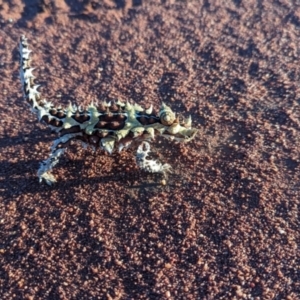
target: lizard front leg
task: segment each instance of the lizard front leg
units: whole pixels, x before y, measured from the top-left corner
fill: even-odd
[[[136,158],[137,165],[142,169],[148,172],[157,173],[162,173],[166,176],[168,172],[171,172],[172,167],[168,164],[163,164],[158,161],[151,159],[147,158],[150,151],[150,145],[149,143],[144,141],[137,149]]]

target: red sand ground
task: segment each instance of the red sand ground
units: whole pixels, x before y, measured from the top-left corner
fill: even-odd
[[[300,7],[298,1],[209,1],[184,1],[106,0],[101,4],[91,1],[10,0],[0,4],[0,68],[1,80],[0,117],[0,299],[299,299],[300,289],[299,220],[300,188],[299,180],[300,118],[300,63]],[[87,104],[94,99],[129,99],[145,106],[165,101],[178,113],[192,116],[195,127],[199,128],[199,136],[185,146],[159,140],[155,145],[162,159],[176,168],[165,186],[160,184],[162,178],[138,171],[135,165],[134,153],[130,151],[110,156],[73,146],[54,171],[59,183],[51,187],[38,183],[36,172],[40,161],[48,157],[50,145],[55,136],[33,116],[22,98],[19,71],[18,40],[25,33],[33,50],[33,65],[43,96],[57,104],[70,102]]]

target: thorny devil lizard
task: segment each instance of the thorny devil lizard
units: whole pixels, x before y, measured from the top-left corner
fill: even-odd
[[[34,84],[35,77],[32,73],[33,69],[30,65],[31,60],[30,55],[31,51],[28,47],[27,38],[22,36],[20,42],[20,62],[21,66],[20,71],[21,80],[24,97],[40,121],[50,126],[50,128],[58,133],[59,137],[54,141],[49,158],[41,163],[37,174],[41,183],[43,179],[50,185],[56,181],[54,176],[50,172],[53,167],[58,163],[59,157],[64,153],[71,140],[79,140],[85,145],[90,145],[96,148],[101,148],[111,154],[116,147],[119,152],[139,143],[136,155],[137,166],[149,172],[156,172],[166,174],[171,171],[171,166],[149,158],[150,146],[149,142],[158,135],[181,142],[189,141],[195,137],[197,129],[191,127],[192,122],[191,117],[181,121],[166,104],[162,103],[161,107],[158,114],[153,113],[152,105],[147,109],[143,109],[140,105],[136,104],[124,103],[118,100],[113,103],[110,102],[92,103],[87,107],[83,109],[79,106],[69,104],[67,108],[56,107],[51,103],[42,98],[38,89],[39,85]]]

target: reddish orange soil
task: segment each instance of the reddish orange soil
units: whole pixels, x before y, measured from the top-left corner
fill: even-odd
[[[0,299],[297,299],[300,293],[300,215],[300,167],[300,95],[299,91],[300,73],[300,6],[294,1],[185,1],[105,0],[100,4],[96,1],[5,0],[0,6],[0,71],[1,77],[0,124]],[[48,157],[51,143],[56,138],[48,128],[38,122],[23,100],[19,75],[18,41],[22,34],[26,35],[33,52],[36,80],[44,97],[56,104],[87,104],[93,100],[129,99],[145,106],[152,104],[157,108],[163,100],[179,114],[192,116],[194,126],[199,128],[199,135],[191,143],[179,145],[159,139],[154,145],[163,161],[171,164],[175,170],[164,186],[160,177],[137,170],[133,150],[110,156],[73,145],[53,171],[59,181],[53,186],[39,184],[36,174],[40,162]]]

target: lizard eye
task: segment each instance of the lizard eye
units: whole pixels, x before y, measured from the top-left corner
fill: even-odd
[[[176,118],[175,114],[170,108],[165,105],[164,105],[161,110],[159,115],[161,123],[166,126],[172,125],[174,122]]]

